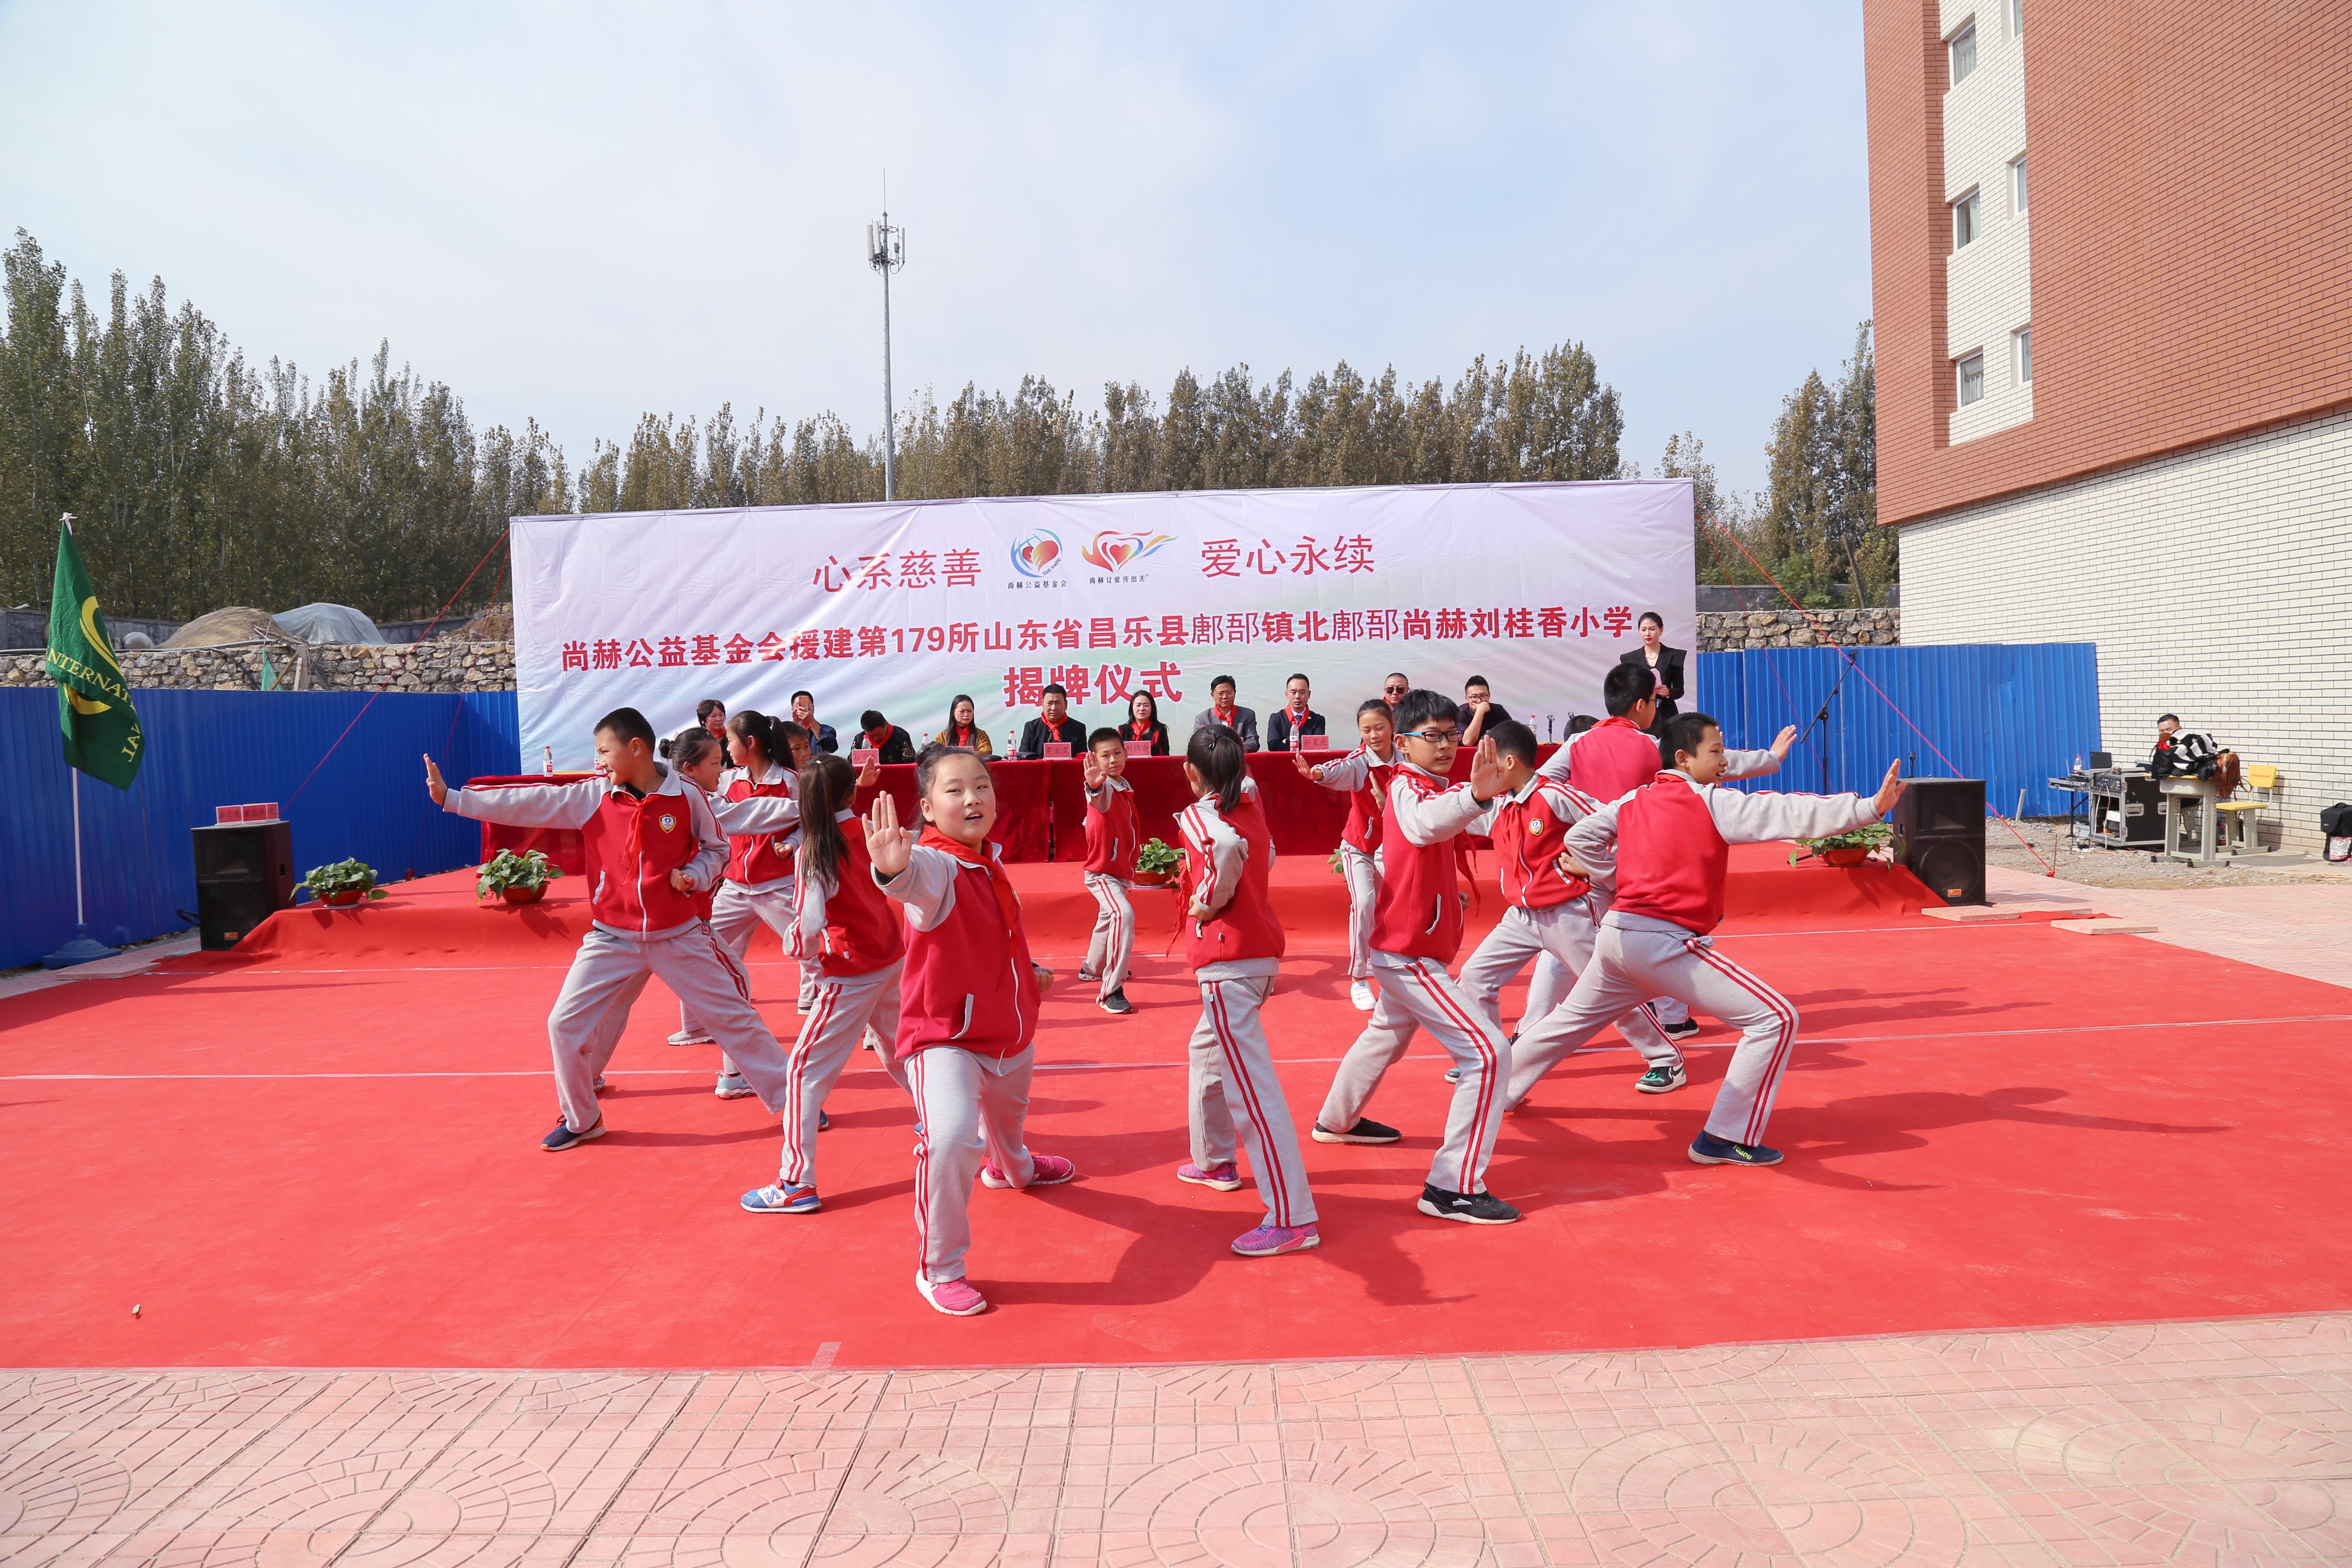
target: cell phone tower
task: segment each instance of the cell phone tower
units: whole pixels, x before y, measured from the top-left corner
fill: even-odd
[[[870,267],[881,275],[883,290],[884,375],[885,379],[885,500],[895,498],[895,416],[891,376],[889,289],[891,276],[905,266],[905,234],[903,228],[890,225],[886,196],[880,221],[866,225],[866,252]]]

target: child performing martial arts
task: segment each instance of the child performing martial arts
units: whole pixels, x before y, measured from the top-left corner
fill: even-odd
[[[1140,833],[1133,790],[1124,778],[1126,745],[1118,729],[1099,728],[1090,734],[1084,764],[1084,782],[1087,794],[1085,885],[1097,900],[1099,910],[1078,976],[1098,983],[1097,1004],[1105,1012],[1121,1016],[1133,1010],[1122,990],[1131,964],[1136,917],[1130,896]]]
[[[1287,1103],[1272,1061],[1260,1015],[1278,973],[1286,936],[1267,896],[1274,846],[1238,741],[1229,729],[1195,729],[1186,752],[1185,775],[1197,798],[1176,820],[1186,851],[1184,937],[1202,994],[1202,1014],[1190,1042],[1189,1104],[1192,1162],[1178,1169],[1178,1179],[1225,1192],[1242,1185],[1234,1157],[1236,1129],[1246,1146],[1266,1213],[1263,1223],[1230,1244],[1243,1257],[1268,1257],[1319,1246],[1315,1209]]]
[[[1607,906],[1583,878],[1565,874],[1556,863],[1569,828],[1599,805],[1589,795],[1537,774],[1538,741],[1531,728],[1507,720],[1489,731],[1507,789],[1466,831],[1490,837],[1496,853],[1506,907],[1496,926],[1464,964],[1458,982],[1490,1023],[1501,1029],[1499,992],[1531,959],[1547,955],[1561,964],[1570,982],[1590,963],[1599,921]],[[1687,1081],[1680,1053],[1646,1005],[1636,1005],[1616,1021],[1649,1067],[1637,1087],[1648,1093],[1665,1093]]]
[[[1032,961],[1016,894],[989,837],[997,808],[987,764],[973,752],[932,744],[917,760],[920,835],[901,826],[890,795],[877,797],[867,823],[866,845],[876,884],[906,907],[908,926],[896,1055],[907,1074],[917,1111],[915,1207],[919,1243],[918,1291],[940,1312],[958,1316],[982,1313],[989,1304],[965,1277],[971,1191],[975,1177],[996,1189],[1067,1183],[1077,1173],[1071,1160],[1028,1151],[1024,1140],[1040,995],[1052,978]]]
[[[1371,984],[1370,941],[1379,889],[1381,838],[1387,784],[1397,762],[1391,709],[1386,700],[1376,699],[1360,704],[1357,716],[1360,745],[1341,759],[1310,765],[1303,750],[1291,752],[1295,767],[1312,781],[1349,795],[1349,807],[1338,855],[1349,894],[1350,1000],[1359,1010],[1370,1012],[1375,1005]]]
[[[1710,933],[1724,916],[1728,844],[1827,837],[1872,823],[1892,807],[1904,790],[1898,763],[1891,763],[1876,797],[1744,793],[1718,788],[1727,763],[1718,725],[1705,714],[1685,713],[1670,720],[1658,748],[1670,767],[1648,784],[1593,812],[1569,831],[1566,852],[1595,888],[1614,892],[1589,963],[1565,1002],[1521,1034],[1515,1047],[1508,1101],[1517,1105],[1548,1070],[1636,1004],[1666,994],[1743,1031],[1706,1124],[1687,1151],[1696,1163],[1769,1165],[1783,1156],[1760,1143],[1780,1079],[1795,1045],[1799,1016],[1785,996],[1715,951]]]
[[[818,755],[801,771],[799,784],[803,829],[796,861],[795,919],[787,950],[796,958],[817,962],[821,974],[813,1004],[788,1058],[791,1082],[783,1117],[784,1150],[777,1183],[743,1194],[741,1206],[754,1213],[811,1213],[822,1206],[815,1184],[816,1134],[827,1125],[823,1105],[869,1026],[883,1043],[880,1059],[894,1081],[906,1088],[905,1075],[890,1048],[899,1030],[901,968],[905,948],[898,913],[874,884],[864,825],[852,806],[858,783],[848,763],[835,755]]]
[[[431,756],[425,757],[428,792],[436,802],[457,816],[511,826],[577,828],[583,834],[593,918],[548,1023],[562,1121],[541,1142],[545,1152],[566,1152],[605,1132],[593,1086],[619,1038],[628,1010],[649,979],[657,974],[705,1025],[768,1110],[780,1114],[787,1102],[788,1077],[784,1055],[751,1005],[747,974],[700,913],[699,895],[714,884],[729,850],[702,789],[660,766],[651,728],[636,709],[622,708],[599,720],[594,731],[595,754],[607,777],[572,784],[483,790],[448,789]]]
[[[1366,1028],[1343,1058],[1312,1134],[1319,1142],[1391,1143],[1401,1136],[1395,1130],[1361,1115],[1386,1070],[1402,1057],[1416,1029],[1426,1027],[1460,1069],[1442,1143],[1416,1206],[1425,1215],[1475,1224],[1507,1224],[1519,1218],[1517,1209],[1484,1191],[1485,1173],[1496,1140],[1511,1057],[1506,1039],[1445,973],[1460,947],[1464,925],[1457,858],[1459,837],[1503,791],[1503,774],[1490,742],[1481,743],[1466,785],[1447,784],[1461,731],[1455,704],[1443,693],[1416,689],[1395,710],[1401,760],[1387,786],[1381,841],[1382,868],[1371,944],[1380,994]]]

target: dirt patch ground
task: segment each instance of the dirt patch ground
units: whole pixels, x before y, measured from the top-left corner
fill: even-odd
[[[2134,889],[2167,889],[2338,883],[2347,880],[2345,872],[2314,867],[2306,873],[2197,867],[2153,858],[2148,851],[2078,848],[2068,837],[2070,824],[2064,819],[2026,819],[2013,825],[2062,879],[2094,887]],[[2001,823],[1987,822],[1987,857],[1989,864],[2040,874],[2045,868]]]

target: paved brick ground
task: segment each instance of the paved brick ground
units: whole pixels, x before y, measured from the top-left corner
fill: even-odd
[[[435,1565],[1081,1564],[1897,1564],[2340,1563],[2352,1559],[2352,1316],[2336,1315],[1542,1358],[911,1373],[783,1370],[700,1373],[340,1372],[0,1373],[0,1559],[11,1564]]]

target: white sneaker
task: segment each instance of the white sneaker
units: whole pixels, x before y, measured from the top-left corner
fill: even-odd
[[[751,1096],[755,1092],[748,1081],[739,1074],[722,1074],[716,1079],[715,1097],[724,1100],[734,1100]]]
[[[716,1044],[715,1039],[705,1031],[682,1029],[667,1037],[667,1044],[674,1046],[685,1046]]]
[[[1369,1012],[1374,1010],[1376,1004],[1375,993],[1370,982],[1364,979],[1355,979],[1351,984],[1349,994],[1352,1005],[1359,1010]]]

